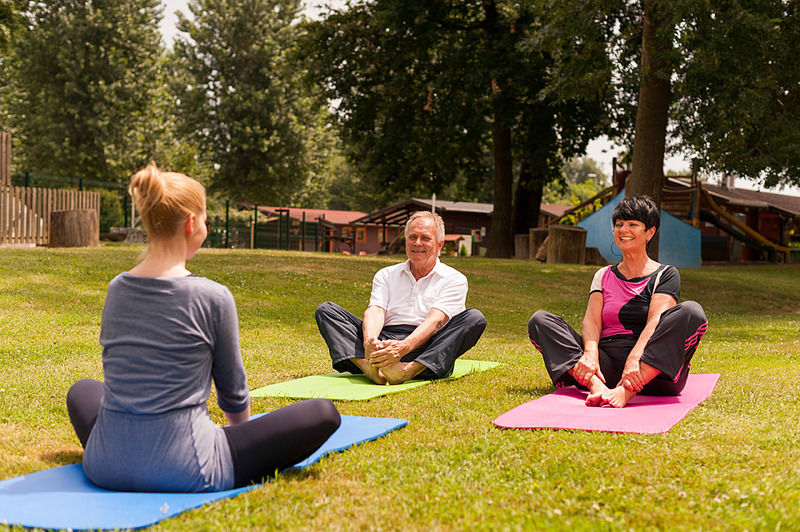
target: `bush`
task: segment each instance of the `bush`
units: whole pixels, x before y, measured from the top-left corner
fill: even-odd
[[[115,190],[105,189],[98,189],[96,190],[100,195],[100,213],[99,224],[100,232],[108,232],[111,227],[124,225],[124,214],[121,196],[124,192]]]

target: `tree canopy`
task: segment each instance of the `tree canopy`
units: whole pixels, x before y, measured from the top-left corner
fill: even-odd
[[[569,94],[575,84],[594,77],[607,75],[610,67],[615,82],[616,112],[612,114],[614,136],[620,142],[634,148],[630,193],[648,193],[659,200],[663,181],[663,160],[665,151],[685,151],[696,159],[698,170],[729,173],[769,185],[800,183],[800,154],[796,149],[799,132],[797,57],[800,53],[798,2],[788,1],[753,0],[746,2],[719,2],[644,0],[635,2],[597,0],[560,2],[553,0],[548,2],[552,18],[538,38],[548,40],[547,46],[557,50],[561,43],[572,43],[591,35],[601,35],[609,62],[599,71],[591,69],[602,63],[586,61],[580,52],[555,65],[554,80],[545,90]]]
[[[322,86],[326,97],[335,103],[338,122],[351,160],[387,199],[410,194],[426,195],[448,191],[452,199],[472,199],[489,184],[494,205],[489,252],[493,256],[511,256],[513,240],[512,211],[514,168],[518,168],[516,209],[525,231],[537,217],[543,184],[558,176],[561,157],[581,153],[590,139],[602,130],[603,82],[590,91],[576,91],[580,98],[549,99],[541,95],[553,57],[548,51],[530,45],[527,36],[536,32],[543,15],[532,3],[492,1],[444,2],[374,0],[353,5],[309,26],[301,49],[309,61],[312,80]]]
[[[307,123],[312,102],[302,94],[297,74],[287,58],[296,36],[296,20],[299,8],[299,0],[193,0],[188,4],[193,18],[180,17],[179,28],[186,36],[178,36],[174,44],[174,75],[171,87],[177,103],[178,134],[198,146],[200,152],[214,167],[211,177],[212,188],[223,192],[232,199],[275,204],[288,203],[304,181],[308,163],[302,124]]]
[[[800,103],[797,59],[800,55],[800,4],[794,0],[730,2],[630,0],[363,0],[314,22],[300,23],[300,0],[190,0],[191,17],[182,17],[173,51],[167,54],[156,30],[161,16],[160,0],[51,0],[0,0],[0,123],[14,134],[16,168],[118,182],[151,159],[198,176],[231,200],[370,210],[411,195],[494,202],[489,254],[509,257],[514,235],[535,224],[545,184],[561,180],[563,161],[583,153],[589,140],[604,133],[632,149],[633,173],[630,192],[661,196],[664,151],[689,151],[701,171],[731,174],[771,185],[800,183]]]
[[[9,126],[19,147],[14,153],[22,166],[41,172],[110,181],[121,181],[134,169],[144,164],[158,150],[152,132],[156,115],[155,107],[163,90],[161,71],[162,47],[159,34],[155,31],[161,16],[160,0],[127,0],[80,2],[53,0],[49,2],[24,1],[20,14],[24,21],[10,45],[8,60],[3,63],[6,84],[2,89],[2,98]]]
[[[682,140],[682,146],[696,159],[699,168],[761,181],[767,186],[782,184],[800,184],[800,87],[800,3],[793,1],[754,0],[746,3],[727,2],[699,3],[690,9],[677,27],[683,60],[677,71],[675,117],[675,135]]]

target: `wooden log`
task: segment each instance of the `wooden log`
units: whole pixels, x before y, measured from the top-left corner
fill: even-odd
[[[586,229],[576,226],[558,225],[554,225],[549,228],[547,255],[547,264],[560,263],[585,264],[585,257]]]
[[[518,259],[528,260],[530,253],[529,247],[530,243],[530,239],[528,234],[515,234],[515,258]]]
[[[67,210],[53,211],[50,216],[49,246],[54,247],[91,247],[99,245],[99,223],[96,211],[89,209],[83,210]]]
[[[543,259],[539,259],[539,251],[548,234],[548,227],[538,227],[529,229],[529,259],[534,260],[534,259],[543,261],[542,262],[546,261],[546,247],[543,253]]]
[[[549,242],[549,236],[545,236],[544,240],[542,242],[539,246],[535,256],[535,259],[540,262],[547,262],[548,255],[547,250]]]

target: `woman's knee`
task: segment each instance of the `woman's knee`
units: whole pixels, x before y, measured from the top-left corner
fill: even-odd
[[[88,399],[90,400],[94,399],[101,398],[103,393],[103,382],[94,379],[86,378],[74,383],[67,392],[66,401],[68,408],[72,407],[84,402]]]
[[[695,301],[687,300],[689,301],[684,301],[681,305],[686,313],[689,315],[691,320],[699,323],[703,323],[707,322],[707,318],[703,309],[701,305]]]
[[[532,316],[529,320],[528,325],[528,329],[529,337],[534,338],[537,331],[543,327],[551,320],[553,315],[550,312],[542,310],[537,310]]]
[[[307,400],[308,408],[313,409],[314,417],[318,420],[319,424],[328,429],[331,433],[338,429],[341,423],[341,416],[333,402],[327,399],[319,398]]]

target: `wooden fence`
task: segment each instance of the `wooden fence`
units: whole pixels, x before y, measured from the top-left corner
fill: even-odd
[[[61,210],[91,209],[96,211],[98,221],[100,213],[100,196],[98,192],[28,187],[16,187],[0,182],[0,245],[46,245],[49,241],[49,224],[51,212]]]
[[[0,186],[11,184],[11,135],[6,132],[0,132]]]

